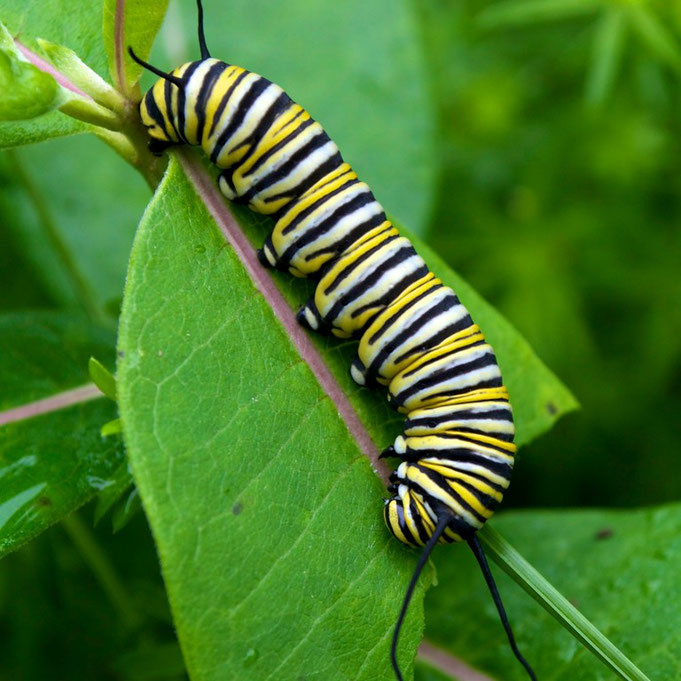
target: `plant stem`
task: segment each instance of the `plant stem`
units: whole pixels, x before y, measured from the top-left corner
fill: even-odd
[[[48,240],[54,249],[71,284],[76,299],[91,319],[101,322],[106,321],[106,317],[97,303],[89,286],[58,229],[55,222],[34,182],[24,169],[15,151],[9,150],[8,154],[13,164],[16,175],[27,193],[37,212],[40,224]]]
[[[135,629],[142,622],[142,617],[134,605],[132,599],[107,556],[86,524],[82,521],[76,511],[62,519],[62,525],[79,552],[84,561],[89,567],[124,624],[128,629]]]

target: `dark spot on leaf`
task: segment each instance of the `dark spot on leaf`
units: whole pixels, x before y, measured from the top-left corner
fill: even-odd
[[[579,603],[576,598],[571,597],[568,600],[575,608],[579,608]]]
[[[596,533],[594,538],[597,540],[603,540],[611,538],[615,532],[610,528],[602,528]]]
[[[553,415],[557,414],[558,410],[556,406],[552,402],[548,402],[546,405],[547,412],[551,415]]]
[[[119,357],[123,358],[125,356],[125,352],[123,350],[119,350],[117,354],[118,354]]]
[[[52,505],[52,502],[48,497],[42,496],[36,500],[36,504],[39,506],[43,507],[47,507]]]
[[[232,513],[235,515],[239,515],[243,509],[243,505],[239,502],[236,502],[232,508]]]

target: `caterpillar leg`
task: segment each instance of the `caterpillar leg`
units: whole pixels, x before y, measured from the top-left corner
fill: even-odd
[[[296,314],[296,318],[299,324],[304,327],[319,333],[328,333],[328,328],[324,321],[315,304],[313,299],[310,299],[307,303],[302,306]]]
[[[271,241],[271,235],[268,235],[263,244],[262,248],[257,250],[257,256],[260,262],[264,267],[271,268],[277,268],[279,263]]]

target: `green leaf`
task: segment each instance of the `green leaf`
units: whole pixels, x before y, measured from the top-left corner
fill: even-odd
[[[128,46],[132,47],[140,58],[147,59],[155,37],[161,25],[169,0],[105,0],[103,4],[103,38],[107,53],[111,78],[121,93],[131,94],[143,71],[142,67],[132,60],[128,53]]]
[[[113,374],[98,360],[94,357],[90,357],[88,363],[88,372],[92,380],[102,393],[115,402],[116,400],[116,380]]]
[[[585,95],[587,103],[593,106],[599,106],[605,101],[611,91],[622,54],[626,28],[626,15],[622,7],[615,7],[604,12],[595,33],[593,46],[592,61],[586,82]]]
[[[255,71],[277,83],[325,127],[348,161],[391,213],[420,234],[424,234],[435,190],[440,156],[435,144],[435,112],[428,80],[430,72],[422,51],[420,25],[410,3],[403,0],[346,0],[342,2],[310,2],[306,0],[289,0],[284,4],[261,0],[205,0],[207,42],[213,56]],[[197,20],[195,2],[180,2],[180,18],[170,12],[163,42],[170,54],[153,56],[152,61],[161,68],[172,68],[199,55],[196,34]],[[371,40],[367,40],[367,27],[371,27]]]
[[[19,37],[21,43],[39,55],[40,48],[35,39],[40,37],[73,50],[91,68],[101,76],[106,75],[106,56],[101,39],[101,5],[90,0],[44,0],[36,4],[19,0],[0,0],[0,17],[12,36]],[[59,112],[53,112],[32,121],[12,123],[0,123],[0,148],[30,144],[51,138],[71,135],[87,131],[90,127]]]
[[[481,27],[488,28],[502,28],[514,26],[521,26],[539,22],[559,20],[594,13],[600,6],[600,2],[596,0],[503,0],[489,6],[479,14],[478,20]]]
[[[94,386],[79,388],[88,382],[86,370],[87,358],[94,352],[103,357],[111,356],[112,334],[63,313],[35,313],[10,313],[0,316],[0,385],[4,386],[0,399],[0,519],[0,556],[11,551],[84,503],[108,483],[108,478],[120,464],[124,453],[119,440],[100,438],[99,425],[115,416],[115,407],[108,401],[93,398],[98,394]],[[29,417],[37,409],[38,416]],[[50,402],[35,403],[50,398]]]
[[[413,553],[393,540],[385,530],[381,515],[383,487],[337,412],[263,300],[174,161],[140,226],[132,253],[119,335],[118,394],[130,464],[158,546],[175,622],[190,674],[196,679],[296,679],[302,668],[309,679],[375,679],[389,676],[389,633],[413,567]],[[400,656],[406,671],[420,637],[421,611],[418,594],[402,634]]]
[[[0,120],[4,121],[23,120],[35,118],[54,109],[62,103],[61,91],[54,78],[40,70],[24,59],[14,45],[11,35],[0,21],[0,87],[4,95],[0,99]]]
[[[590,511],[518,512],[499,514],[492,526],[510,538],[531,563],[651,679],[673,681],[679,674],[675,661],[681,640],[677,605],[681,596],[677,569],[681,547],[681,506],[677,505],[637,511]],[[474,558],[465,550],[452,554],[439,549],[434,558],[438,573],[438,587],[430,590],[426,598],[427,638],[495,678],[522,681],[528,677],[514,660]],[[569,679],[573,681],[612,681],[616,676],[583,647],[498,570],[494,572],[520,648],[536,670],[538,678]]]

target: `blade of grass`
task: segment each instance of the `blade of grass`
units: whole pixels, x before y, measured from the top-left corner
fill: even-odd
[[[487,525],[480,531],[480,537],[495,562],[566,629],[589,650],[620,677],[626,681],[651,681],[636,666],[534,568],[496,531]]]
[[[490,5],[478,15],[478,23],[482,28],[489,29],[503,28],[513,26],[520,26],[547,21],[553,21],[592,13],[598,9],[599,4],[593,0],[526,0],[522,1],[514,0],[507,0]]]
[[[592,61],[586,81],[585,98],[588,105],[598,107],[606,100],[612,88],[621,57],[626,27],[624,11],[617,6],[604,13],[595,31],[593,46]]]

